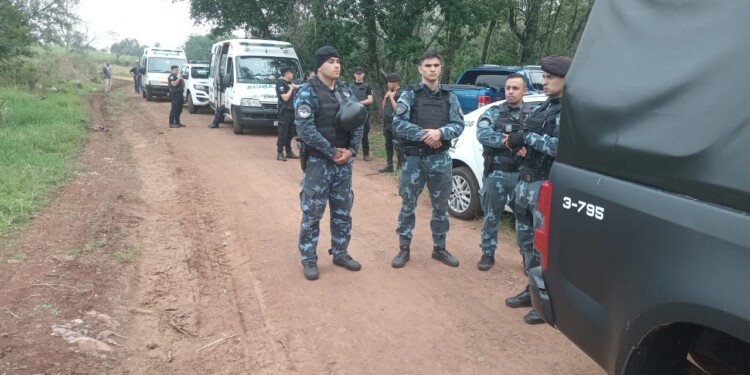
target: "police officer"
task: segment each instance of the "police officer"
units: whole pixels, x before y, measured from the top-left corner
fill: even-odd
[[[457,267],[460,262],[446,250],[446,237],[449,229],[448,214],[448,202],[451,190],[451,176],[452,162],[448,151],[452,139],[459,137],[465,127],[457,96],[441,86],[438,81],[441,70],[441,58],[436,52],[428,51],[421,55],[418,70],[422,77],[421,83],[408,88],[400,97],[394,113],[393,125],[395,133],[402,145],[405,157],[402,171],[400,175],[399,190],[402,201],[396,232],[399,237],[399,251],[392,261],[392,267],[401,269],[410,258],[410,245],[415,224],[415,212],[418,198],[426,184],[429,191],[432,207],[431,227],[433,240],[432,258],[452,267]]]
[[[133,67],[129,71],[134,80],[134,85],[135,93],[137,94],[141,94],[141,87],[142,69],[140,64],[138,60],[136,60]]]
[[[540,255],[533,247],[533,231],[541,225],[542,218],[537,209],[537,199],[540,186],[543,181],[547,180],[557,152],[561,103],[566,75],[572,61],[570,57],[548,56],[541,60],[544,81],[543,86],[545,94],[550,97],[544,103],[534,108],[521,131],[505,137],[504,143],[522,158],[519,167],[519,181],[515,189],[515,211],[517,239],[527,272],[532,268],[540,265]],[[523,292],[504,300],[507,306],[514,308],[531,306],[531,302],[528,284]],[[524,316],[524,321],[529,324],[539,324],[544,322],[540,315],[533,309]]]
[[[356,67],[354,73],[355,81],[350,86],[351,90],[353,91],[355,96],[360,103],[366,106],[366,107],[373,103],[373,96],[372,89],[369,83],[364,82],[365,73],[363,67]],[[364,126],[362,141],[362,150],[364,155],[363,159],[368,162],[372,160],[369,151],[369,136],[370,124],[369,126],[369,119]]]
[[[170,90],[171,104],[171,108],[169,116],[169,127],[172,128],[185,127],[180,121],[180,115],[182,111],[184,100],[184,79],[179,74],[179,67],[175,65],[171,65],[171,73],[168,78],[168,82]]]
[[[294,125],[294,115],[293,100],[294,91],[298,86],[292,82],[294,75],[292,68],[287,67],[281,69],[281,73],[282,77],[277,81],[276,88],[276,92],[278,99],[278,113],[279,121],[278,125],[277,154],[277,160],[286,162],[287,158],[296,159],[300,157],[294,153],[291,148],[292,128]],[[286,156],[283,154],[286,147]]]
[[[364,117],[355,128],[351,127],[343,128],[336,121],[339,114],[339,108],[344,106],[340,101],[351,100],[361,109],[362,115],[366,116],[366,109],[349,98],[353,96],[352,90],[336,81],[340,75],[340,61],[338,52],[332,46],[325,46],[318,49],[314,56],[318,71],[318,75],[301,85],[294,99],[295,121],[299,140],[303,146],[302,156],[304,173],[301,185],[300,201],[302,217],[298,243],[305,279],[314,280],[319,277],[316,248],[319,235],[319,222],[323,215],[327,203],[330,202],[331,248],[328,252],[333,255],[333,263],[352,271],[358,271],[362,266],[347,253],[351,235],[351,209],[353,201],[352,182],[352,172],[353,160],[362,138]]]
[[[518,169],[511,150],[501,144],[504,138],[503,134],[511,134],[520,130],[523,123],[531,111],[531,106],[523,102],[523,98],[527,91],[526,77],[519,74],[511,74],[506,77],[505,88],[506,103],[493,107],[484,112],[479,119],[476,134],[478,140],[484,147],[483,157],[485,161],[483,186],[480,192],[482,210],[484,214],[481,235],[481,245],[482,255],[477,267],[484,272],[491,269],[495,262],[494,256],[497,245],[498,222],[507,202],[508,198],[515,188],[518,181]]]
[[[394,170],[393,164],[394,146],[393,142],[394,138],[393,127],[393,114],[394,110],[397,106],[397,102],[404,90],[400,86],[400,82],[401,76],[397,73],[393,72],[388,74],[386,78],[387,84],[387,89],[382,102],[382,106],[384,122],[384,126],[383,131],[385,139],[386,159],[386,166],[377,171],[381,173],[392,173]],[[399,147],[396,153],[397,161],[397,169],[401,169],[403,160],[403,155]]]

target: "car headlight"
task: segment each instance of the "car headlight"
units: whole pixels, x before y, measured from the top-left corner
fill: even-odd
[[[201,91],[208,92],[209,88],[207,85],[195,84],[194,83],[194,88]]]
[[[256,107],[261,107],[261,103],[258,99],[250,98],[245,98],[241,99],[241,106]]]

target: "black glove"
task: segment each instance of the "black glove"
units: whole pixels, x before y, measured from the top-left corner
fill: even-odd
[[[518,131],[518,132],[511,134],[508,139],[507,144],[510,148],[514,149],[523,146],[525,143],[524,138],[525,140],[526,132],[522,131]]]

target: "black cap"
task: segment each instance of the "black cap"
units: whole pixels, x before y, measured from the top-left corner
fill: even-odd
[[[364,73],[365,71],[363,67],[356,67],[355,66],[354,73]]]
[[[541,68],[544,72],[560,77],[565,77],[569,69],[572,62],[572,58],[564,56],[548,56],[541,59]]]
[[[336,49],[330,46],[323,46],[318,49],[315,53],[314,57],[316,65],[316,68],[320,68],[327,60],[333,57],[340,58],[340,56]]]
[[[290,67],[283,67],[280,69],[280,73],[282,76],[284,75],[288,72],[293,72],[293,69]]]
[[[399,74],[395,72],[394,72],[387,74],[386,79],[387,82],[400,82],[401,78]]]

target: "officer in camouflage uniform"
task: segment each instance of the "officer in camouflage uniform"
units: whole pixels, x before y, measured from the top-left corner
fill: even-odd
[[[403,267],[410,257],[410,245],[415,224],[415,212],[418,198],[426,183],[429,191],[432,205],[431,227],[434,247],[432,258],[456,268],[460,262],[446,250],[446,237],[449,229],[448,214],[448,205],[451,189],[451,176],[452,162],[448,151],[452,139],[459,137],[465,127],[457,96],[442,87],[438,80],[441,69],[441,58],[437,53],[429,51],[421,55],[418,69],[422,77],[422,82],[405,90],[398,100],[398,104],[394,113],[393,126],[396,137],[400,140],[405,158],[402,171],[400,175],[399,190],[402,201],[396,232],[399,237],[399,251],[392,261],[392,267],[397,268]]]
[[[534,108],[521,131],[506,137],[505,144],[516,152],[522,159],[519,169],[519,181],[515,190],[515,208],[517,241],[523,255],[526,272],[532,268],[540,265],[540,255],[533,247],[533,231],[542,225],[542,218],[537,209],[538,192],[542,181],[547,180],[557,152],[561,103],[566,75],[572,61],[570,57],[550,56],[542,59],[541,67],[544,72],[544,93],[550,97],[544,103]],[[515,308],[532,306],[528,286],[516,296],[505,299],[506,305]],[[545,320],[533,309],[523,317],[527,324],[541,324]]]
[[[330,201],[331,248],[328,252],[333,255],[333,263],[352,271],[361,270],[361,265],[348,254],[348,246],[350,241],[352,220],[350,214],[353,201],[352,182],[352,164],[362,137],[362,125],[350,132],[342,130],[335,125],[335,120],[340,107],[339,98],[348,98],[354,95],[349,88],[337,82],[340,72],[339,54],[333,47],[325,46],[316,51],[315,60],[318,67],[318,75],[301,85],[294,99],[295,123],[299,139],[303,145],[304,174],[301,184],[300,200],[302,216],[298,247],[300,252],[305,279],[314,280],[319,277],[316,248],[319,237],[319,223],[324,213],[326,205]]]
[[[484,175],[483,186],[480,192],[482,210],[484,214],[481,235],[481,243],[482,255],[477,267],[484,272],[492,268],[495,262],[494,256],[497,245],[498,222],[505,209],[505,206],[519,179],[517,163],[511,150],[503,145],[504,134],[511,134],[521,130],[522,125],[531,111],[531,105],[523,103],[523,97],[527,92],[526,78],[519,74],[509,74],[506,80],[505,87],[506,102],[498,106],[493,107],[484,112],[479,118],[476,133],[477,139],[484,147]]]

